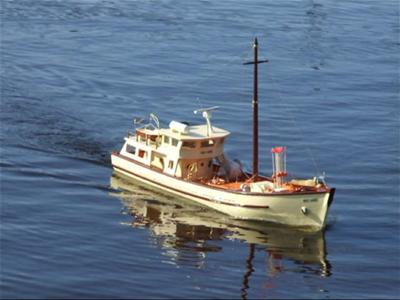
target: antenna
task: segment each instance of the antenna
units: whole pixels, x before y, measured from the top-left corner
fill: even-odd
[[[158,130],[159,128],[160,130],[160,125],[158,117],[153,113],[150,113],[149,117],[150,121],[153,121],[156,125]]]
[[[211,123],[212,111],[213,111],[219,108],[219,106],[215,106],[207,108],[206,108],[194,110],[194,114],[200,113],[201,112],[203,117],[206,119],[207,125],[207,136],[210,136],[212,132],[213,132]]]
[[[133,122],[135,128],[142,123],[145,119],[142,117],[134,117]]]

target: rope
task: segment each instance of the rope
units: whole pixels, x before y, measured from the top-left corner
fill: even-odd
[[[290,112],[288,103],[285,102],[279,89],[277,89],[278,93],[278,97],[281,102],[282,103],[287,114],[291,118],[289,118],[293,124],[293,126],[298,132],[302,140],[304,141],[304,138],[305,134],[303,129],[296,121],[293,114]],[[318,164],[312,152],[311,147],[307,144],[306,143],[306,147],[308,154],[312,161],[316,172],[318,173],[316,174],[322,175]],[[277,87],[277,81],[275,80],[271,74],[269,74],[272,81]]]

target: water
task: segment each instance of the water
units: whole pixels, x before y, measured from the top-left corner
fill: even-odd
[[[0,284],[1,298],[360,298],[400,298],[399,155],[399,5],[398,1],[237,1],[156,1],[92,0],[82,1],[1,1],[1,245]],[[337,188],[326,231],[314,234],[264,224],[241,222],[130,182],[111,173],[109,153],[122,145],[123,137],[132,127],[132,118],[156,112],[164,125],[170,120],[201,120],[191,112],[200,107],[219,105],[221,109],[214,116],[214,123],[233,132],[225,148],[230,156],[239,158],[247,167],[251,167],[251,67],[241,64],[251,58],[251,44],[255,35],[260,39],[260,56],[271,61],[260,67],[260,150],[262,154],[261,170],[268,174],[271,167],[269,149],[280,144],[288,145],[288,169],[295,176],[312,176],[326,172],[328,183]]]

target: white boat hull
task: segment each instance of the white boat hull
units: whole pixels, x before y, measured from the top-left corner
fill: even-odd
[[[330,204],[333,198],[334,188],[324,192],[280,193],[266,194],[268,193],[250,193],[246,192],[225,190],[194,182],[183,180],[150,168],[149,167],[124,156],[118,153],[113,153],[111,157],[113,167],[116,171],[162,190],[175,194],[239,219],[257,220],[284,224],[286,225],[300,227],[309,227],[316,230],[320,230],[324,228],[326,224],[326,220]]]

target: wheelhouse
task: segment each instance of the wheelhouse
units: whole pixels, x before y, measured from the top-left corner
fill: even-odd
[[[188,125],[180,122],[172,121],[169,128],[142,128],[136,129],[135,133],[127,136],[125,145],[122,150],[126,156],[162,172],[176,177],[193,180],[200,179],[211,179],[215,171],[215,162],[224,152],[224,145],[225,139],[230,133],[227,131],[219,128],[213,127],[210,133],[207,124],[199,125]]]

